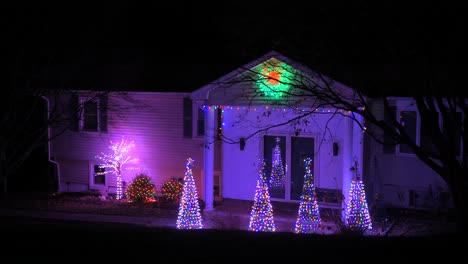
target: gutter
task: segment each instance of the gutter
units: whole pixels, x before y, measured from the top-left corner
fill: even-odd
[[[51,139],[50,141],[51,135],[51,127],[48,123],[47,141],[48,149],[48,161],[56,165],[57,181],[58,186],[57,187],[57,192],[60,192],[61,190],[61,183],[60,178],[61,180],[60,171],[60,164],[55,160],[51,158]],[[50,100],[45,96],[40,96],[46,101],[47,107],[47,121],[51,120],[50,119]]]

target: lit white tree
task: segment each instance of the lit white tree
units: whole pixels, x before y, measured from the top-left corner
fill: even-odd
[[[108,147],[110,150],[108,154],[101,152],[101,154],[95,157],[103,161],[102,167],[106,168],[110,168],[110,170],[107,170],[99,174],[101,175],[109,173],[114,173],[117,177],[117,192],[116,199],[118,200],[122,199],[123,192],[122,187],[122,180],[121,175],[123,170],[134,169],[133,167],[124,167],[124,165],[137,161],[137,159],[130,156],[130,152],[134,149],[134,141],[128,142],[123,137],[119,142],[115,142],[111,141]]]

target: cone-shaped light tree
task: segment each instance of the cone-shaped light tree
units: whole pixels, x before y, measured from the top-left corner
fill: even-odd
[[[321,227],[321,220],[317,200],[313,174],[311,171],[312,158],[308,158],[304,160],[305,166],[305,172],[303,188],[295,228],[295,233],[311,233],[318,232]]]
[[[110,150],[107,154],[102,152],[96,158],[100,159],[103,163],[100,167],[106,168],[110,168],[110,170],[106,170],[103,172],[98,173],[98,175],[101,175],[109,173],[114,173],[117,178],[117,190],[116,199],[118,200],[122,199],[123,195],[122,184],[122,171],[124,170],[135,169],[132,167],[127,167],[126,165],[137,161],[137,159],[130,156],[131,151],[135,148],[133,140],[132,142],[127,141],[123,138],[118,142],[113,142],[112,140],[108,146]]]
[[[350,188],[349,201],[347,205],[346,216],[346,223],[347,227],[354,231],[362,233],[369,229],[372,229],[372,224],[371,219],[368,208],[365,191],[364,185],[360,177],[357,162],[355,162],[355,166],[351,167],[355,174],[352,180]]]
[[[273,148],[272,162],[272,166],[269,184],[270,188],[284,188],[285,184],[285,176],[284,169],[281,156],[281,150],[279,145],[280,139],[278,136],[276,139],[276,145],[274,149]]]
[[[178,229],[202,229],[203,227],[199,204],[198,200],[198,196],[192,172],[192,167],[194,160],[188,157],[186,165],[186,170],[184,178],[183,192],[180,200],[178,216],[177,220],[176,225]]]
[[[254,203],[251,210],[250,221],[248,230],[258,232],[260,231],[265,232],[272,232],[276,231],[273,214],[273,209],[271,204],[265,168],[266,165],[263,159],[260,162],[259,176],[258,177],[254,199]]]

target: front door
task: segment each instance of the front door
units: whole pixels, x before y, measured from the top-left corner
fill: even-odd
[[[303,182],[305,173],[304,160],[309,157],[312,158],[312,172],[316,171],[315,166],[314,152],[315,146],[313,137],[301,137],[274,135],[264,136],[263,145],[263,151],[266,164],[265,170],[267,174],[267,179],[269,184],[270,196],[273,200],[278,200],[295,201],[299,200],[302,193]]]

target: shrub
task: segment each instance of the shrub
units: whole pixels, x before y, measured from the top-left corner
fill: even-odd
[[[126,196],[127,200],[134,202],[148,202],[153,201],[156,194],[156,190],[154,185],[152,182],[150,177],[146,175],[141,173],[136,176],[129,185],[126,190]]]
[[[182,195],[184,182],[182,178],[173,178],[170,180],[165,182],[162,187],[162,196],[166,199],[172,201],[179,201]]]

